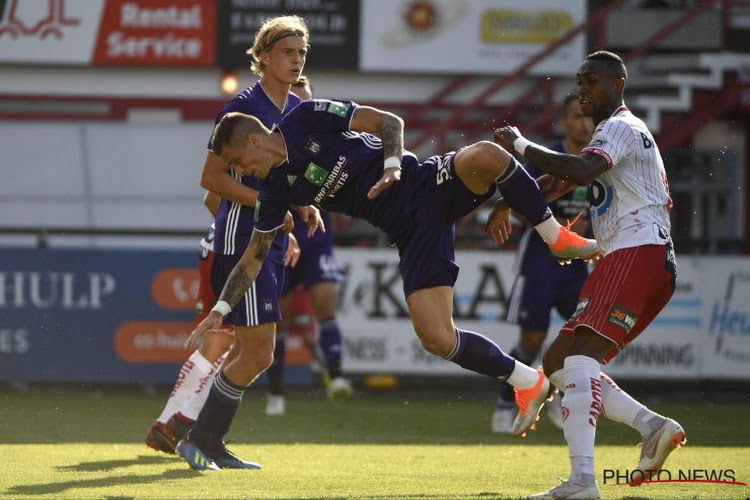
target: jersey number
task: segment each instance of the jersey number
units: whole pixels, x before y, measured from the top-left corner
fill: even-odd
[[[442,157],[439,157],[437,163],[437,169],[436,184],[439,185],[451,178],[450,166],[450,162]]]

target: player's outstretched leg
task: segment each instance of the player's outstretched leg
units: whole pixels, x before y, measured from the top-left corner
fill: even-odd
[[[453,349],[444,358],[472,371],[497,378],[503,378],[515,389],[516,401],[519,407],[519,414],[529,415],[529,418],[513,426],[511,433],[516,436],[523,434],[535,421],[546,399],[549,388],[549,381],[540,368],[536,370],[514,359],[504,352],[488,338],[476,333],[456,328],[456,339]]]
[[[547,244],[554,256],[561,260],[569,260],[575,258],[586,260],[596,257],[599,253],[598,243],[594,240],[585,238],[570,230],[569,226],[561,226],[553,216],[546,202],[535,181],[517,160],[511,156],[504,171],[495,181],[498,189],[510,207],[526,218]]]

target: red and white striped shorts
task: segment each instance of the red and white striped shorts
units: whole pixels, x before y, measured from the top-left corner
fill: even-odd
[[[648,326],[669,301],[674,291],[676,272],[674,253],[670,245],[645,245],[617,250],[605,256],[596,266],[585,282],[580,293],[576,311],[561,329],[560,334],[572,337],[578,327],[585,326],[614,342],[616,346],[601,360],[604,364],[608,363],[619,351],[623,349]]]

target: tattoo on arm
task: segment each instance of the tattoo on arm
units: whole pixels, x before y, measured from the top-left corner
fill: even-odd
[[[383,151],[384,159],[393,156],[401,158],[403,154],[403,121],[394,115],[388,113],[381,122],[379,129],[379,134],[383,144]]]
[[[224,300],[233,307],[237,304],[255,280],[275,238],[276,231],[266,232],[253,231],[249,244],[242,257],[230,274],[224,286],[219,300]]]
[[[249,288],[254,280],[246,274],[245,270],[238,265],[232,270],[222,291],[220,299],[225,301],[233,307],[237,304]]]
[[[269,251],[275,236],[276,230],[271,232],[265,233],[254,232],[253,237],[250,243],[251,247],[255,246],[253,256],[257,261],[263,262]],[[253,245],[253,240],[255,240],[256,245]]]

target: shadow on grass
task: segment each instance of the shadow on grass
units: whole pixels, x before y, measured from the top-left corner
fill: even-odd
[[[104,461],[84,462],[74,465],[59,466],[57,469],[62,472],[83,472],[106,471],[136,465],[161,465],[168,462],[175,462],[174,458],[160,455],[143,455],[131,459],[109,460]]]
[[[161,474],[142,475],[134,474],[112,477],[65,481],[32,485],[21,485],[10,487],[5,491],[5,495],[43,495],[58,494],[72,489],[97,488],[139,484],[147,484],[163,480],[178,480],[198,477],[200,473],[189,469],[181,468],[179,469],[169,470]],[[98,463],[107,464],[111,462],[131,462],[127,461],[114,461],[92,462],[92,464]]]

